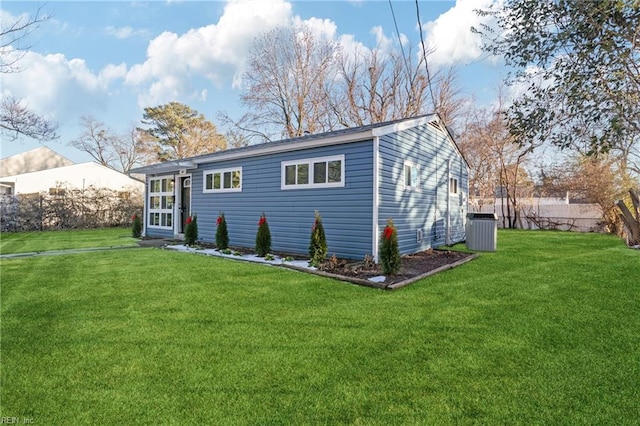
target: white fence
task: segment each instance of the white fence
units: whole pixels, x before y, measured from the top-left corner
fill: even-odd
[[[516,223],[517,227],[523,229],[549,229],[566,230],[582,232],[599,232],[603,230],[602,223],[602,212],[598,204],[569,204],[563,199],[532,198],[518,200],[518,219]],[[471,203],[468,209],[472,212],[495,213],[498,218],[498,226],[502,227],[505,222],[501,202],[499,199],[494,202],[485,203],[481,208]],[[504,212],[506,216],[507,209],[505,200]]]

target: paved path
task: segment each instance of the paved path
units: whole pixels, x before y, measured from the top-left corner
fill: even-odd
[[[15,253],[0,255],[0,259],[6,259],[27,257],[40,256],[81,253],[99,251],[122,249],[131,249],[149,247],[163,247],[173,242],[173,240],[161,239],[145,239],[139,240],[137,245],[117,246],[72,249],[40,251],[36,252]]]
[[[84,248],[73,249],[32,252],[17,253],[7,254],[0,255],[0,259],[6,259],[27,257],[40,256],[45,256],[67,254],[81,253],[90,252],[111,250],[120,249],[136,249],[142,247],[138,245],[132,246],[114,246],[106,247]]]

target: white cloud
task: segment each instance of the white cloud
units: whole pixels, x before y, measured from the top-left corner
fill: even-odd
[[[477,15],[475,9],[484,9],[502,0],[457,0],[455,6],[438,17],[435,21],[431,21],[423,25],[428,50],[433,52],[429,58],[432,63],[437,66],[445,66],[460,62],[468,62],[478,59],[483,53],[481,47],[482,41],[478,35],[471,32],[471,27],[477,27],[486,19]]]
[[[313,35],[320,38],[333,39],[335,38],[337,31],[337,26],[334,22],[329,19],[324,19],[313,17],[306,20],[302,20],[298,15],[293,20],[293,25],[300,26],[307,28]]]
[[[105,33],[110,36],[112,36],[118,39],[125,39],[137,36],[144,36],[148,35],[149,31],[142,29],[135,29],[129,26],[121,27],[107,26],[105,29]]]
[[[109,65],[96,74],[89,69],[85,61],[80,59],[68,59],[62,54],[43,55],[33,52],[26,52],[20,61],[21,73],[2,74],[2,91],[4,96],[12,96],[22,100],[31,108],[38,113],[51,118],[62,120],[78,117],[97,104],[106,103],[109,88],[113,81],[123,77],[126,73],[126,65]]]
[[[386,36],[382,27],[380,26],[375,26],[369,31],[374,35],[376,39],[376,47],[382,51],[386,51],[393,46],[394,42],[392,38]]]
[[[126,83],[133,86],[139,86],[140,92],[138,102],[141,107],[167,102],[189,92],[193,93],[194,89],[190,85],[191,77],[195,75],[203,76],[216,84],[230,80],[234,86],[238,85],[251,44],[255,36],[276,26],[291,23],[291,4],[282,0],[264,1],[254,1],[232,0],[225,6],[223,14],[217,23],[191,30],[181,35],[165,31],[149,43],[145,62],[132,66],[126,77]],[[146,93],[145,86],[150,83],[150,89]]]

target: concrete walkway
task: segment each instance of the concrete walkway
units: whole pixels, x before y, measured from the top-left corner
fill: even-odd
[[[0,259],[5,259],[18,258],[38,256],[49,256],[54,255],[69,254],[91,252],[111,250],[122,249],[136,249],[142,247],[138,245],[134,245],[132,246],[115,246],[103,247],[87,248],[83,248],[60,250],[56,250],[33,252],[16,253],[0,255]]]
[[[52,250],[32,252],[16,253],[0,255],[0,259],[6,259],[27,257],[55,255],[80,253],[100,251],[120,249],[125,249],[146,248],[150,247],[163,248],[170,244],[175,244],[176,240],[156,238],[152,238],[148,239],[142,239],[138,241],[137,245],[117,246],[100,247],[57,250]]]

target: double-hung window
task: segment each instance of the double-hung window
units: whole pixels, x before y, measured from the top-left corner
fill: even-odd
[[[458,194],[458,180],[455,178],[450,178],[449,181],[449,192],[452,194]]]
[[[345,162],[344,155],[321,157],[281,162],[281,173],[282,177],[281,184],[282,189],[324,188],[329,187],[344,187],[344,173]]]
[[[417,166],[411,162],[405,161],[404,166],[404,185],[405,189],[416,190],[419,188],[419,170]]]
[[[242,191],[242,167],[233,168],[203,171],[203,193],[222,192],[238,192]]]
[[[149,214],[148,223],[148,227],[159,228],[163,228],[172,229],[173,225],[174,191],[174,181],[173,177],[165,177],[161,178],[153,178],[149,180],[148,214]]]

